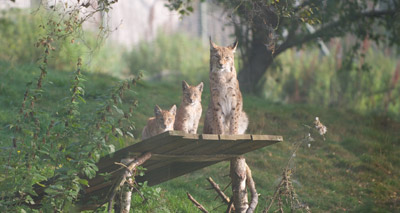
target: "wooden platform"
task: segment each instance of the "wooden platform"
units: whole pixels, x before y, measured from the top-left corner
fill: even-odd
[[[81,203],[83,209],[91,209],[106,202],[105,198],[110,189],[114,179],[121,174],[124,170],[121,166],[115,164],[123,159],[136,157],[144,153],[149,152],[153,155],[151,158],[142,165],[147,169],[144,176],[135,177],[138,182],[142,182],[147,181],[149,186],[153,186],[191,172],[234,157],[279,142],[283,140],[282,136],[268,135],[212,135],[204,134],[200,135],[194,134],[187,134],[175,131],[170,131],[150,138],[122,149],[109,156],[104,157],[97,163],[99,170],[98,175],[89,181],[89,187],[85,188],[79,203]]]

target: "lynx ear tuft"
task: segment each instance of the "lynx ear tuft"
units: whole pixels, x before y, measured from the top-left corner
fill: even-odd
[[[189,87],[188,83],[184,80],[182,82],[182,89],[185,90],[189,88]]]
[[[177,109],[176,105],[173,105],[169,111],[171,114],[176,115],[176,109]]]
[[[157,105],[155,105],[154,112],[154,113],[156,116],[157,117],[161,116],[162,112],[162,109]]]
[[[210,49],[213,50],[218,46],[212,41],[211,36],[209,37],[210,45]]]
[[[236,40],[233,44],[229,46],[230,49],[234,52],[235,52],[238,45],[238,40]]]
[[[202,81],[198,86],[197,84],[197,87],[201,93],[203,90],[204,85]]]

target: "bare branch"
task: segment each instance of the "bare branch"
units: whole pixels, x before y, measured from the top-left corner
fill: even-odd
[[[187,197],[188,195],[189,200],[191,200],[194,205],[200,210],[204,213],[208,213],[208,211],[197,201],[191,196],[189,192],[187,192]]]
[[[226,196],[223,191],[222,191],[217,183],[215,183],[211,177],[208,177],[207,179],[211,185],[212,187],[218,194],[222,199],[224,203],[229,204],[230,202],[230,201],[229,197]]]
[[[356,14],[352,14],[343,17],[336,21],[331,22],[321,27],[313,33],[300,36],[296,39],[292,38],[290,39],[286,39],[286,41],[276,49],[274,53],[274,57],[278,55],[284,51],[289,48],[315,40],[317,38],[331,38],[336,36],[333,32],[337,27],[342,25],[347,22],[348,23],[352,23],[362,18],[377,18],[387,16],[394,16],[396,12],[395,10],[389,10],[375,11],[371,11],[363,12]]]
[[[257,193],[254,180],[253,180],[251,171],[248,165],[246,163],[246,183],[248,188],[249,188],[251,195],[252,198],[248,209],[247,209],[246,213],[252,213],[254,212],[256,207],[258,203],[258,193]]]

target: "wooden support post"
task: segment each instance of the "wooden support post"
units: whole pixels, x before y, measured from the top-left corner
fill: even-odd
[[[255,187],[255,183],[252,177],[251,171],[245,161],[244,157],[241,156],[236,158],[231,159],[230,174],[232,181],[233,202],[235,209],[235,213],[253,213],[258,203],[258,194]],[[251,201],[250,206],[248,202],[247,192],[247,188],[249,188],[251,195]],[[230,211],[228,207],[228,212]]]
[[[131,178],[132,178],[133,171],[137,168],[136,167],[141,165],[146,161],[151,158],[151,153],[147,152],[128,164],[128,167],[124,164],[118,163],[116,164],[123,165],[126,169],[126,170],[120,178],[119,178],[115,181],[113,186],[110,191],[108,196],[109,200],[108,207],[108,212],[111,213],[113,200],[118,190],[123,186],[125,182],[129,182],[129,181],[133,182]],[[125,207],[121,209],[120,208],[120,212],[124,212],[124,209],[129,208],[127,212],[129,212],[130,206],[130,202],[132,191],[131,191],[124,195],[129,197],[129,206],[128,203],[124,203],[121,207]],[[121,199],[121,202],[124,202],[128,200],[126,196],[125,201]]]
[[[246,186],[246,165],[245,158],[241,156],[236,158],[231,159],[230,172],[230,174],[232,181],[233,203],[235,208],[235,213],[245,213],[248,208],[248,202]]]

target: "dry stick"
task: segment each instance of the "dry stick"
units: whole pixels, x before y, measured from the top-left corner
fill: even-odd
[[[204,213],[208,213],[208,211],[197,201],[191,196],[189,192],[187,192],[187,195],[188,197],[196,207]]]
[[[111,213],[112,207],[112,203],[118,189],[119,188],[124,184],[129,173],[133,173],[132,172],[136,167],[141,165],[151,157],[151,153],[150,152],[146,152],[146,153],[142,155],[132,162],[127,167],[128,172],[124,172],[124,174],[117,179],[111,189],[109,193],[109,201],[108,212]]]
[[[234,211],[233,198],[232,196],[228,205],[227,211],[225,212],[230,213],[233,211]]]
[[[222,192],[218,184],[214,182],[212,178],[210,177],[208,177],[207,180],[208,180],[212,187],[218,194],[222,199],[224,203],[229,204],[230,202],[230,201],[229,197],[226,196],[223,191]]]
[[[247,186],[249,189],[251,194],[251,198],[252,198],[249,206],[246,212],[247,213],[252,213],[254,212],[256,207],[258,203],[258,193],[257,193],[254,180],[253,180],[251,171],[248,165],[246,163],[246,182]]]

